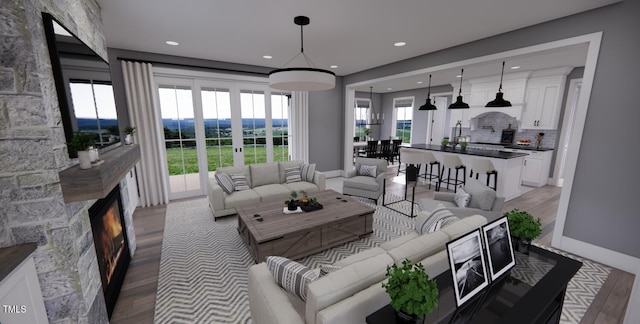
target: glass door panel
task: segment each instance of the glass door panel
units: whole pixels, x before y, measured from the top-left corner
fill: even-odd
[[[278,93],[271,93],[271,123],[273,143],[273,161],[276,162],[287,161],[290,159],[288,146],[291,133],[289,127],[289,116],[290,102],[289,98],[286,94]]]
[[[185,193],[191,191],[201,191],[202,186],[200,181],[196,140],[192,91],[189,86],[160,85],[158,90],[162,121],[163,126],[170,187],[170,194],[175,198],[181,197],[180,193]]]
[[[229,89],[207,88],[201,88],[202,107],[206,146],[207,166],[211,177],[214,171],[220,167],[233,166],[234,162],[232,129],[231,98]]]
[[[240,94],[241,115],[243,134],[243,141],[244,163],[248,165],[250,164],[263,163],[267,162],[267,137],[265,119],[265,94],[261,91],[251,91],[243,90]]]

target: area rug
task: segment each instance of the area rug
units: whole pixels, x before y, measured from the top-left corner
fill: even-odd
[[[154,323],[251,323],[247,291],[247,270],[254,262],[237,233],[237,216],[221,218],[214,222],[206,197],[193,200],[171,203],[167,206]],[[374,205],[373,200],[354,198],[376,209],[373,221],[374,234],[313,255],[298,261],[314,269],[321,264],[329,264],[348,256],[378,245],[383,242],[414,230],[414,221],[396,210],[409,213],[410,203],[393,204],[393,209]],[[598,264],[574,257],[585,263],[569,285],[562,314],[562,323],[578,323],[607,277],[610,269]],[[327,179],[327,188],[341,192],[341,178]],[[388,193],[384,200],[401,201],[400,197]]]

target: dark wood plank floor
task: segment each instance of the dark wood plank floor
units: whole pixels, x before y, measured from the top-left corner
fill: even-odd
[[[137,208],[133,216],[136,235],[137,247],[135,255],[131,261],[126,278],[113,314],[110,323],[132,323],[136,324],[153,323],[155,301],[158,282],[158,276],[166,210],[166,205],[147,208]],[[585,324],[594,323],[623,323],[624,316],[634,279],[634,275],[614,268],[587,311],[581,322]],[[543,234],[535,241],[541,244],[550,246],[557,208],[560,196],[561,188],[550,186],[532,189],[519,198],[506,202],[503,211],[510,210],[516,208],[527,211],[540,218],[543,225]],[[396,167],[389,167],[387,174],[387,192],[400,196],[404,196],[404,177],[403,172],[396,178]],[[433,197],[433,185],[430,191],[423,183],[419,183],[415,190],[416,199]]]

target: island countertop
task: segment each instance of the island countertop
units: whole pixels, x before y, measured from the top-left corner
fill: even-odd
[[[465,155],[470,155],[490,158],[503,159],[510,159],[527,156],[526,153],[499,151],[476,149],[468,147],[464,151],[459,148],[453,149],[450,147],[443,149],[441,145],[423,144],[412,144],[410,145],[403,145],[402,148],[408,148],[425,150],[436,151],[446,153],[453,153]]]

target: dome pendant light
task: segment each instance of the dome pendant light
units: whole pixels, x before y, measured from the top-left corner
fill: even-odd
[[[274,70],[269,73],[269,84],[271,88],[289,91],[308,91],[327,90],[335,87],[335,73],[325,70],[316,68],[313,63],[304,52],[303,33],[303,26],[310,24],[310,19],[305,16],[298,16],[294,18],[294,23],[300,26],[301,32],[301,52],[289,61],[283,68]],[[308,67],[299,67],[287,68],[285,66],[301,55],[304,57]]]
[[[448,107],[448,109],[466,109],[470,108],[468,104],[462,101],[463,98],[461,94],[462,90],[462,81],[464,69],[461,69],[460,85],[459,90],[459,95],[457,96],[457,100]]]
[[[431,75],[429,75],[428,96],[427,94],[427,96],[426,103],[418,108],[420,109],[418,110],[437,110],[437,107],[431,103],[430,94]]]
[[[505,61],[503,61],[502,68],[500,83],[498,92],[496,94],[496,99],[487,103],[485,107],[512,107],[511,103],[503,98],[502,87],[503,74],[504,72]]]

